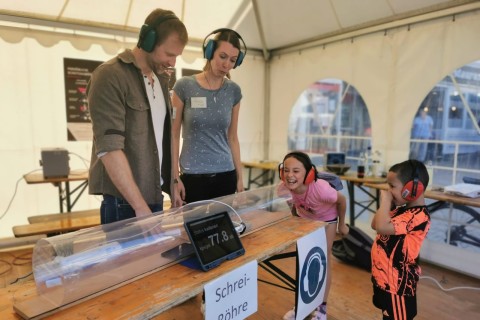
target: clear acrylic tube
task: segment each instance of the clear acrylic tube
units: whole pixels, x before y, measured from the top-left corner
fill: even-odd
[[[135,218],[39,240],[34,248],[33,257],[33,270],[38,294],[58,307],[126,282],[131,279],[177,262],[193,254],[184,226],[184,220],[227,211],[239,233],[247,234],[290,215],[286,201],[290,198],[288,194],[278,195],[275,185],[261,188],[211,200],[201,201],[161,212],[147,218]]]

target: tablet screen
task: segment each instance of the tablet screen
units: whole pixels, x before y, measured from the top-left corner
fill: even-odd
[[[223,212],[213,215],[185,222],[185,227],[195,251],[198,259],[203,270],[208,270],[219,265],[222,261],[235,258],[245,253],[245,251],[231,220],[227,212]]]

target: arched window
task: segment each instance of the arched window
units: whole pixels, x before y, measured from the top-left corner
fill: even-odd
[[[327,152],[342,152],[346,154],[347,163],[356,166],[360,156],[371,144],[371,123],[367,108],[362,97],[354,87],[348,83],[339,79],[323,79],[312,84],[304,91],[300,95],[292,109],[289,121],[288,146],[289,150],[300,150],[310,154],[315,165],[323,165],[323,155]]]
[[[466,182],[480,184],[480,61],[476,61],[460,68],[443,78],[427,95],[421,104],[412,125],[410,152],[410,157],[424,162],[430,169],[430,188],[438,188]],[[432,223],[427,238],[431,241],[451,245],[475,252],[480,252],[480,213],[477,208],[457,204],[453,205],[429,201],[431,208],[430,212]]]
[[[444,78],[430,91],[421,104],[412,125],[410,151],[410,158],[419,160],[434,168],[433,180],[430,184],[434,186],[443,186],[461,183],[467,180],[480,178],[480,61],[476,61],[458,69]]]

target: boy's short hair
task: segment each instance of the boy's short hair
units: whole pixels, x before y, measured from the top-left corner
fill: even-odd
[[[408,181],[413,180],[416,175],[419,181],[423,184],[425,190],[429,182],[429,175],[426,166],[421,162],[417,160],[411,159],[393,165],[388,171],[396,173],[399,180],[405,185]]]

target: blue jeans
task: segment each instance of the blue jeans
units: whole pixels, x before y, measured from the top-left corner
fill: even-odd
[[[100,210],[101,218],[101,224],[106,224],[135,217],[136,217],[134,209],[131,206],[126,200],[109,195],[103,195],[103,199]],[[149,205],[150,209],[154,212],[161,211],[163,210],[163,202],[157,204]]]

